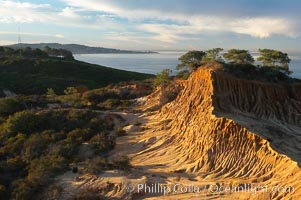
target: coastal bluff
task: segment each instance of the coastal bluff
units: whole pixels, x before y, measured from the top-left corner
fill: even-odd
[[[201,182],[214,181],[230,182],[232,187],[242,182],[247,183],[255,183],[263,185],[271,185],[294,186],[294,193],[262,193],[261,198],[280,199],[299,199],[301,194],[301,172],[300,168],[301,160],[301,84],[272,83],[238,78],[231,74],[225,72],[217,67],[206,66],[200,68],[192,74],[188,80],[182,82],[182,89],[175,100],[163,106],[160,111],[151,117],[152,121],[160,119],[159,124],[164,124],[163,131],[159,128],[152,134],[156,135],[156,142],[149,146],[135,158],[143,165],[157,164],[168,167],[168,171],[183,172],[196,175]],[[251,196],[247,198],[259,199]],[[243,200],[244,194],[240,194]]]

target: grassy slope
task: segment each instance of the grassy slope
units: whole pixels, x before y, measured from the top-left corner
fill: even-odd
[[[111,83],[117,83],[122,81],[137,80],[143,80],[152,77],[152,75],[125,71],[77,61],[69,61],[57,59],[22,59],[13,58],[9,59],[0,59],[0,89],[9,89],[19,94],[38,94],[45,93],[47,88],[53,88],[56,92],[61,93],[66,87],[83,85],[88,87],[90,89],[105,86]]]

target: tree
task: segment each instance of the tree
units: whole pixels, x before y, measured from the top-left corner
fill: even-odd
[[[197,69],[202,63],[203,58],[206,54],[205,52],[201,51],[190,51],[180,57],[179,59],[181,62],[181,63],[177,65],[176,69],[179,69],[177,70],[184,68],[192,70],[192,71]]]
[[[154,85],[156,86],[161,85],[163,86],[168,83],[172,80],[172,77],[170,75],[172,71],[169,69],[165,69],[163,70],[159,73],[157,74],[155,79],[154,80]]]
[[[288,64],[290,63],[291,59],[289,58],[287,53],[283,53],[283,52],[271,49],[259,49],[260,56],[256,59],[259,61],[263,61],[262,62],[264,66],[273,67],[279,68],[284,70],[288,72],[289,68]]]
[[[210,49],[206,51],[206,56],[202,59],[205,61],[214,61],[223,62],[223,58],[220,56],[220,52],[224,50],[221,48],[212,48],[214,49]]]
[[[228,52],[223,55],[223,57],[227,60],[232,64],[252,64],[254,63],[254,59],[251,55],[248,50],[232,49],[231,48]]]

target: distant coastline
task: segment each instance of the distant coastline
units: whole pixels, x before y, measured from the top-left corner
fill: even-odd
[[[60,49],[65,49],[70,51],[74,54],[154,54],[159,52],[151,51],[139,51],[125,50],[109,48],[101,47],[92,47],[84,45],[76,44],[70,44],[50,43],[20,43],[22,44],[17,44],[7,45],[7,47],[16,48],[24,48],[29,47],[33,49],[43,49],[47,46],[51,48]]]

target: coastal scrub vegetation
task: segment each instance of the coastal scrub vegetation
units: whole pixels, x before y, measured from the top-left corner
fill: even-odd
[[[107,86],[107,85],[116,83],[133,81],[138,80],[143,80],[154,77],[153,75],[120,70],[82,62],[74,60],[67,60],[55,58],[36,58],[34,59],[21,57],[0,58],[0,91],[5,90],[13,91],[14,93],[27,95],[38,94],[44,94],[47,89],[51,88],[58,94],[63,94],[65,89],[68,87],[75,87],[79,89],[84,87],[88,89],[94,89]]]
[[[165,85],[169,83],[172,79],[171,75],[172,71],[169,69],[164,69],[159,73],[157,74],[154,80],[154,86],[163,85]]]
[[[166,103],[170,102],[176,98],[179,92],[179,88],[178,85],[173,82],[172,81],[174,77],[170,74],[173,72],[169,69],[164,69],[159,73],[157,74],[153,82],[153,83],[155,87],[159,86],[161,89],[161,96],[160,101],[162,105],[166,104]]]
[[[17,112],[11,115],[2,123],[0,131],[0,140],[1,144],[0,151],[0,186],[7,191],[6,197],[13,199],[29,199],[37,193],[41,191],[43,187],[52,182],[52,177],[69,169],[68,165],[76,160],[78,151],[81,144],[90,140],[101,132],[103,136],[98,138],[93,142],[101,146],[100,152],[106,152],[114,147],[114,139],[108,135],[108,132],[113,129],[113,124],[109,121],[101,118],[99,114],[94,111],[69,109],[69,110],[45,111],[38,113],[39,112],[25,111]]]
[[[103,110],[117,111],[127,109],[132,105],[131,99],[141,97],[150,93],[153,89],[152,80],[145,80],[141,81],[122,82],[117,84],[112,84],[102,88],[91,90],[87,90],[83,87],[67,87],[63,90],[65,94],[57,94],[56,90],[50,87],[46,89],[42,95],[19,95],[10,97],[0,98],[0,199],[29,199],[43,193],[49,187],[54,183],[54,177],[71,170],[75,173],[100,173],[104,170],[114,169],[123,170],[130,170],[131,166],[128,158],[124,156],[108,159],[108,153],[114,148],[116,137],[126,136],[126,132],[121,128],[124,125],[125,121],[120,115],[109,112],[103,112]],[[82,156],[82,149],[89,152],[89,156]]]
[[[54,178],[61,174],[71,170],[75,173],[93,172],[98,173],[108,169],[129,170],[131,166],[126,155],[119,158],[108,159],[108,152],[114,148],[116,137],[126,135],[125,131],[115,126],[114,122],[119,121],[119,125],[125,121],[121,116],[101,111],[106,110],[116,111],[128,109],[132,103],[131,99],[147,95],[152,91],[152,75],[125,71],[90,64],[57,56],[58,52],[50,48],[45,51],[27,49],[18,51],[6,48],[2,48],[6,53],[0,55],[0,93],[0,97],[9,96],[0,99],[0,199],[32,199],[44,193],[47,188],[52,191],[46,191],[57,198],[60,192],[60,188],[51,188]],[[82,148],[90,152],[88,156],[82,156]]]

